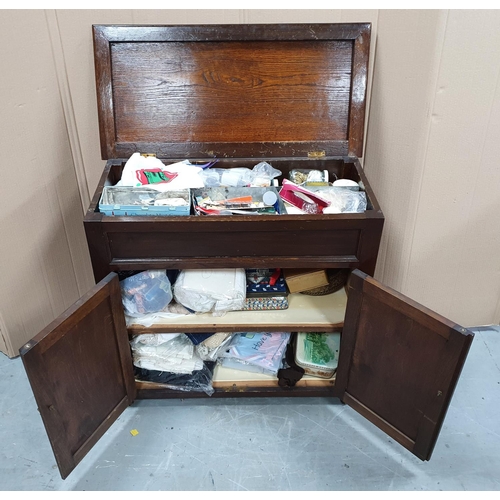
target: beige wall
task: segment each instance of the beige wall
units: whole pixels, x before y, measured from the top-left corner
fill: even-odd
[[[500,319],[500,162],[498,153],[500,143],[500,11],[379,11],[378,35],[365,168],[387,217],[376,276],[389,285],[457,322],[468,326],[497,323]]]
[[[2,70],[0,76],[1,121],[0,126],[1,175],[0,250],[0,309],[1,349],[11,355],[17,354],[17,349],[83,294],[91,286],[90,264],[81,220],[82,211],[51,47],[50,36],[44,10],[6,11],[0,13],[0,56]]]
[[[93,284],[81,219],[105,162],[100,159],[90,25],[100,23],[164,23],[373,22],[372,60],[374,70],[364,167],[387,217],[376,276],[387,284],[464,325],[498,323],[500,315],[499,189],[500,177],[496,151],[500,129],[498,76],[500,68],[500,11],[285,10],[56,10],[3,11],[0,17],[1,56],[0,91],[3,113],[0,134],[2,149],[2,211],[0,217],[1,285],[0,292],[0,349],[10,355],[86,291]]]

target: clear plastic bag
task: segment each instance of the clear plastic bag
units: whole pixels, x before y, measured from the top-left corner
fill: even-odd
[[[271,181],[282,174],[282,172],[274,168],[268,162],[260,162],[251,169],[245,167],[223,168],[208,168],[199,173],[204,183],[205,187],[218,187],[222,186],[227,187],[267,187],[271,185]]]
[[[166,371],[176,373],[190,373],[194,370],[202,369],[202,362],[198,355],[195,353],[193,344],[186,335],[182,334],[166,342],[156,345],[149,345],[141,343],[137,337],[130,342],[133,358],[133,364],[137,367],[151,370]]]
[[[214,362],[203,362],[202,367],[198,370],[196,370],[189,374],[179,374],[162,371],[141,369],[136,367],[134,369],[134,373],[136,380],[143,381],[147,381],[157,383],[167,388],[180,391],[191,392],[205,392],[209,397],[215,392],[212,385],[213,373],[216,363]]]
[[[342,187],[330,187],[326,188],[320,189],[314,192],[331,202],[329,206],[322,211],[326,214],[341,213],[360,213],[366,211],[367,205],[366,193],[363,191],[355,191],[351,189]]]
[[[290,332],[260,333],[247,332],[235,334],[230,344],[221,352],[220,357],[222,366],[237,369],[251,371],[273,375],[277,375],[278,369],[282,367],[282,362],[290,336]]]
[[[267,187],[271,185],[271,180],[278,177],[283,174],[281,171],[276,169],[266,162],[261,162],[253,167],[252,172],[253,177],[251,182],[251,186],[262,187]]]
[[[180,335],[180,333],[161,333],[157,334],[141,334],[136,336],[133,341],[137,344],[140,344],[152,346],[157,346],[161,344],[165,343]]]
[[[223,350],[231,341],[234,335],[230,333],[216,333],[207,339],[203,340],[200,344],[196,345],[195,349],[196,349],[198,353],[202,360],[207,361],[216,361],[219,355]]]
[[[303,169],[292,169],[289,174],[289,179],[293,182],[298,185],[309,186],[328,186],[329,182],[329,174],[327,170]]]
[[[225,169],[219,168],[210,168],[203,171],[199,174],[203,180],[206,187],[216,187],[220,186],[235,187],[242,187],[249,186],[251,182],[252,176],[251,170],[247,168],[242,167],[238,168],[229,168]]]
[[[122,301],[125,312],[128,316],[137,317],[145,314],[163,311],[171,301],[173,296],[170,281],[167,276],[165,270],[155,270],[151,271],[145,271],[125,279],[120,283],[122,294]]]

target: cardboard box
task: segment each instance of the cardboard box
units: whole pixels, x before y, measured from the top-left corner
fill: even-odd
[[[284,269],[284,277],[290,293],[295,293],[310,290],[319,287],[324,286],[328,284],[328,278],[325,269]]]

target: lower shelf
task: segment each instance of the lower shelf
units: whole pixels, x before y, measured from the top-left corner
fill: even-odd
[[[210,396],[203,392],[173,390],[165,385],[152,382],[136,381],[137,399],[150,399],[165,398],[172,399],[222,397],[231,397],[240,396],[244,397],[287,396],[335,396],[335,375],[329,379],[323,379],[306,375],[293,387],[280,387],[277,378],[268,375],[237,370],[217,366],[215,370],[212,385],[215,391],[214,395]]]
[[[270,375],[226,368],[221,366],[217,366],[214,372],[214,376],[212,384],[214,388],[219,388],[225,390],[230,388],[243,389],[263,387],[268,387],[281,388],[278,384],[277,378]],[[304,375],[301,380],[297,382],[296,387],[309,387],[322,388],[335,386],[335,375],[329,379],[325,379]]]

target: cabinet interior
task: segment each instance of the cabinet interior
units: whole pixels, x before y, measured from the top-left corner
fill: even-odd
[[[325,295],[316,296],[299,293],[288,294],[289,308],[282,310],[243,311],[230,311],[221,316],[214,316],[210,313],[200,313],[161,320],[148,327],[132,322],[127,325],[129,339],[138,334],[165,333],[260,332],[310,332],[325,333],[342,331],[347,303],[346,286],[335,292]],[[325,395],[331,394],[335,384],[335,373],[331,378],[327,379],[306,375],[293,387],[279,387],[277,377],[216,366],[212,382],[215,393],[211,397],[220,397],[226,395],[277,395],[288,395],[299,392],[305,395],[313,392]],[[165,385],[152,382],[136,381],[139,398],[172,397],[203,397],[204,393],[185,393],[181,391],[170,389]]]
[[[322,296],[314,296],[296,293],[288,295],[289,307],[284,310],[252,311],[232,311],[219,318],[208,313],[185,316],[147,327],[134,323],[127,325],[129,337],[145,333],[174,333],[241,332],[245,331],[260,332],[333,332],[342,330],[347,301],[347,291],[343,288],[337,292]],[[235,395],[331,395],[335,385],[335,375],[329,379],[305,376],[293,387],[282,388],[278,386],[278,379],[274,377],[217,367],[214,373],[213,386],[216,392],[212,397]],[[337,179],[348,179],[358,182],[365,190],[367,197],[367,212],[355,215],[363,219],[367,218],[379,208],[357,158],[341,157],[315,158],[274,158],[267,161],[283,173],[277,179],[280,186],[293,169],[305,169],[328,170],[330,182]],[[176,397],[203,397],[204,393],[185,393],[151,382],[136,381],[139,398]],[[126,159],[109,160],[90,209],[96,212],[100,194],[105,183],[113,185],[120,180]],[[197,261],[191,266],[185,259],[177,259],[175,263],[166,257],[154,262],[156,268],[221,267],[221,258],[209,257],[200,265]],[[255,257],[228,261],[225,267],[283,267],[262,255]],[[220,158],[214,168],[232,168],[245,167],[250,169],[264,159],[249,158],[245,159]],[[336,214],[332,215],[290,215],[270,216],[265,219],[293,218],[299,221],[309,219],[351,219],[354,214]],[[244,219],[248,223],[252,217],[230,216],[198,216],[176,217],[174,222],[180,223],[187,219],[195,219],[206,221],[218,219],[226,221]],[[313,259],[315,268],[349,267],[353,264],[349,261],[332,261],[322,257]],[[138,270],[139,260],[132,262],[119,262],[115,260],[113,270]],[[310,262],[303,266],[306,253],[301,251],[302,258],[293,259],[295,263],[286,267],[313,267]],[[165,166],[180,160],[162,159]],[[189,160],[193,163],[206,163],[207,159]],[[173,218],[155,217],[155,220],[168,220]],[[105,219],[124,219],[121,217],[105,217]],[[140,224],[146,222],[143,217]],[[264,237],[265,231],[258,237]],[[135,218],[127,218],[132,222]]]

